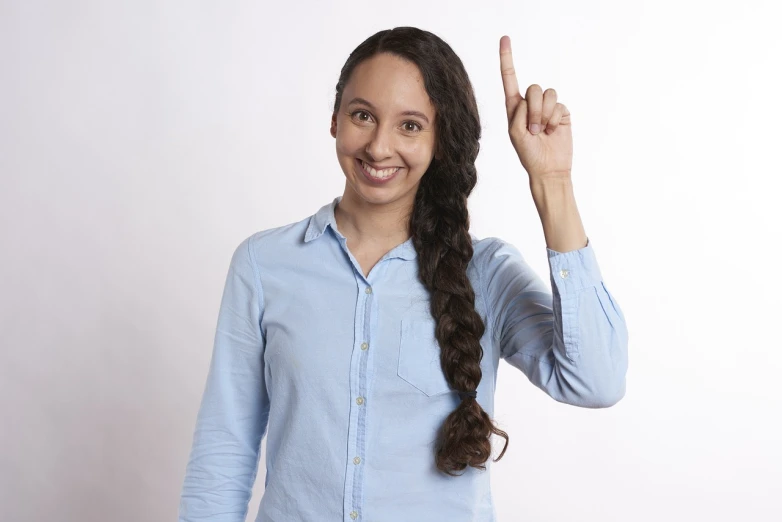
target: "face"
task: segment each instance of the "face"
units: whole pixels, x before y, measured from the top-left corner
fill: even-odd
[[[416,65],[393,55],[381,53],[363,62],[356,67],[344,89],[339,111],[332,116],[331,134],[336,140],[336,150],[339,162],[346,177],[345,199],[359,203],[383,204],[395,202],[412,205],[420,180],[432,161],[435,151],[435,110],[423,85],[423,80]],[[365,170],[363,162],[367,162],[379,170]]]

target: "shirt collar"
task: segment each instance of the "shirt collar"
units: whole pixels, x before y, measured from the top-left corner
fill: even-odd
[[[337,196],[331,202],[324,205],[314,214],[310,218],[309,224],[305,232],[304,241],[309,242],[320,237],[325,231],[327,226],[330,226],[335,235],[342,240],[344,237],[337,229],[334,209],[341,200],[343,196]],[[388,257],[396,257],[408,260],[412,260],[417,258],[417,253],[412,243],[412,238],[408,238],[408,240],[391,250]]]

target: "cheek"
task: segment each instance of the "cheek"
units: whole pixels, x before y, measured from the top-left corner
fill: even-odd
[[[418,142],[414,143],[411,143],[403,149],[400,149],[400,154],[405,161],[413,168],[421,167],[429,163],[431,152],[430,148],[425,144]]]
[[[366,140],[360,133],[350,129],[343,129],[337,134],[336,143],[337,151],[341,154],[351,156],[358,154],[366,147]]]

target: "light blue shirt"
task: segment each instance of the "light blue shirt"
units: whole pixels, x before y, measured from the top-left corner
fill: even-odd
[[[258,469],[261,439],[267,439],[265,488],[256,522],[399,522],[422,521],[481,522],[496,521],[490,486],[491,458],[484,472],[470,467],[459,477],[439,473],[434,464],[434,443],[438,429],[460,400],[443,376],[426,290],[417,279],[417,254],[410,239],[388,251],[366,277],[335,224],[334,209],[341,196],[302,221],[257,232],[244,240],[233,253],[222,296],[211,362],[198,415],[179,506],[179,522],[244,522]],[[498,363],[503,358],[554,400],[586,408],[608,408],[624,396],[628,354],[628,333],[622,310],[603,282],[592,245],[563,254],[548,249],[551,291],[511,244],[494,237],[479,240],[471,234],[474,251],[467,273],[476,294],[475,307],[484,321],[482,376],[476,399],[492,419]],[[505,441],[494,435],[492,441],[495,458]],[[516,434],[515,444],[522,444],[523,434]]]

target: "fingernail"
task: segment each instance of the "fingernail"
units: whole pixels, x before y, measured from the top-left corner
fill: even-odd
[[[537,134],[540,130],[540,125],[538,124],[534,124],[534,123],[529,126],[529,129],[532,134]]]

